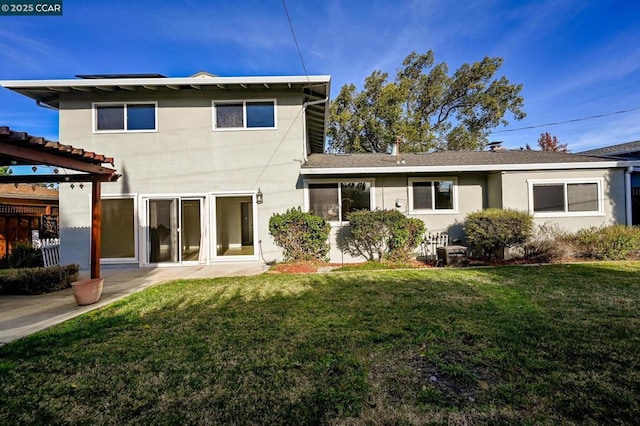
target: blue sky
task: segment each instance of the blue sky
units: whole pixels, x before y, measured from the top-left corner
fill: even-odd
[[[505,62],[498,75],[522,85],[527,118],[495,131],[516,129],[628,110],[634,111],[566,124],[492,134],[491,140],[503,140],[506,147],[513,148],[535,143],[542,132],[551,132],[573,152],[640,139],[640,0],[553,0],[549,1],[487,0],[386,0],[287,0],[287,5],[308,73],[332,75],[332,96],[336,96],[343,84],[354,83],[359,86],[373,70],[382,70],[394,75],[409,52],[433,50],[437,62],[446,62],[452,72],[463,63],[479,61],[485,56],[501,56]],[[125,73],[159,73],[173,77],[188,76],[202,69],[221,76],[264,75],[304,75],[281,0],[177,1],[64,0],[63,16],[21,17],[0,16],[0,80],[73,78],[75,74]],[[37,107],[33,101],[0,88],[0,124],[57,140],[57,113]]]

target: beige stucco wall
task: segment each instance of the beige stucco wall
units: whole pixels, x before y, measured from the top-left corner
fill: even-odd
[[[527,172],[503,172],[502,179],[503,207],[529,211],[529,190],[527,180],[532,179],[603,179],[603,215],[596,214],[588,216],[570,216],[560,215],[553,217],[537,217],[534,213],[534,223],[539,224],[553,222],[563,229],[573,231],[586,227],[607,225],[616,223],[625,224],[626,220],[625,175],[624,169],[592,169],[588,170],[533,171]]]
[[[502,172],[491,172],[487,174],[487,208],[502,208]]]
[[[429,175],[378,176],[373,178],[375,182],[374,195],[375,208],[382,209],[394,209],[400,211],[409,216],[421,219],[429,232],[448,232],[452,239],[463,237],[462,223],[466,215],[472,212],[480,210],[486,205],[486,190],[487,184],[485,175],[480,173],[467,173],[458,175],[449,175],[445,174]],[[409,178],[428,178],[457,179],[457,199],[458,209],[454,212],[426,214],[416,214],[409,210]],[[331,262],[340,263],[358,262],[364,260],[339,251],[337,242],[341,234],[348,233],[348,226],[333,226],[330,237],[331,247],[330,256]],[[353,180],[367,177],[359,176]]]
[[[102,183],[102,195],[119,194],[135,194],[138,200],[143,196],[180,195],[206,195],[219,193],[254,192],[260,188],[264,196],[264,203],[259,205],[255,222],[266,260],[280,259],[280,249],[274,245],[268,233],[268,219],[275,212],[281,212],[294,205],[303,205],[302,191],[296,190],[303,150],[303,120],[301,95],[283,92],[265,91],[261,93],[230,92],[218,100],[276,99],[276,129],[212,131],[212,95],[205,90],[177,91],[159,89],[142,96],[141,92],[89,93],[82,95],[62,95],[60,105],[60,142],[114,157],[117,170],[123,175],[117,183]],[[61,250],[64,263],[78,262],[84,269],[89,265],[90,185],[81,190],[78,185],[72,190],[68,184],[62,184],[60,189],[61,209],[61,236],[65,242]],[[122,101],[158,101],[157,132],[93,133],[92,102],[117,102]]]

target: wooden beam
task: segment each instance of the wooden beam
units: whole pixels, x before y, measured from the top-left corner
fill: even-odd
[[[167,85],[165,86],[173,90],[180,90],[180,86],[176,85],[168,85],[170,84]]]
[[[92,211],[91,240],[90,259],[91,265],[91,279],[100,278],[100,259],[101,253],[100,249],[101,241],[101,182],[93,182],[92,187],[92,195],[91,199]]]
[[[118,86],[120,89],[130,91],[134,91],[136,90],[134,86],[125,86],[122,85]]]
[[[157,86],[152,86],[144,85],[143,87],[146,89],[156,91],[157,89],[158,91]]]
[[[217,87],[223,90],[226,90],[226,86],[222,84],[216,84]]]
[[[0,175],[0,183],[4,183],[8,184],[15,183],[74,183],[99,181],[102,182],[115,182],[122,175],[115,173],[109,174],[94,175],[88,174],[72,174],[68,175],[52,174],[14,175]]]
[[[47,89],[52,91],[59,92],[69,92],[70,90],[69,88],[65,87],[47,87]]]
[[[0,140],[0,151],[4,157],[13,158],[17,160],[26,161],[36,164],[42,164],[64,168],[88,173],[101,174],[110,174],[114,170],[103,167],[99,164],[92,164],[69,157],[58,155],[55,154],[61,152],[53,148],[50,152],[39,149],[32,149]]]
[[[71,89],[79,91],[87,92],[91,92],[91,89],[86,87],[78,86],[72,86]]]
[[[113,91],[116,89],[112,86],[96,86],[97,89],[104,91]]]
[[[268,85],[270,84],[264,83],[263,82],[264,87],[268,89],[269,89],[270,86]]]
[[[191,84],[190,86],[195,89],[197,90],[201,90],[201,86],[199,85]]]
[[[244,89],[248,89],[248,86],[246,84],[242,83],[240,83],[240,86],[244,88]]]

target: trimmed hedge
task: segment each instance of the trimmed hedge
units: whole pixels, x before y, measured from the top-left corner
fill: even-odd
[[[70,264],[72,265],[60,266],[14,269],[0,270],[0,294],[11,294],[30,295],[47,293],[64,289],[70,287],[72,282],[77,280],[79,268],[78,264]]]
[[[279,246],[283,248],[283,255],[285,260],[292,261],[326,261],[329,250],[328,238],[331,229],[329,223],[323,218],[303,211],[299,207],[288,209],[284,214],[273,214],[269,221],[269,232],[274,238],[275,243]]]
[[[489,258],[493,257],[502,249],[511,247],[526,243],[532,235],[533,221],[532,215],[527,212],[510,209],[503,209],[492,208],[472,213],[466,217],[464,225],[467,242],[471,247],[474,254]]]

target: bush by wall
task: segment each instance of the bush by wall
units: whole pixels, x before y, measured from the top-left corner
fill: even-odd
[[[465,220],[464,226],[467,241],[471,248],[474,254],[489,258],[494,257],[500,250],[523,244],[529,239],[532,234],[533,217],[527,212],[510,209],[498,209],[492,208],[469,214]]]
[[[79,268],[78,264],[70,264],[72,265],[30,268],[10,269],[0,271],[0,294],[25,294],[29,295],[46,293],[55,291],[70,287],[72,282],[77,280]]]
[[[283,255],[285,260],[296,261],[300,261],[327,260],[329,249],[328,239],[330,231],[330,226],[327,221],[323,218],[304,212],[299,207],[289,209],[283,214],[273,214],[269,221],[269,232],[274,238],[276,244],[283,248]]]
[[[575,250],[574,245],[571,241],[572,236],[566,231],[560,228],[557,224],[551,223],[546,223],[537,226],[531,238],[523,245],[525,258],[543,263],[549,263],[560,262],[570,260],[575,258]]]
[[[640,228],[631,226],[619,225],[613,225],[604,227],[593,227],[580,230],[569,238],[574,247],[576,257],[588,259],[605,260],[620,260],[640,257]]]
[[[339,243],[339,247],[352,255],[365,257],[368,261],[382,261],[386,259],[398,262],[410,260],[413,256],[413,250],[421,243],[425,230],[424,222],[416,218],[409,218],[397,210],[375,210],[373,211],[358,211],[350,213],[348,217],[350,224],[350,233]]]

